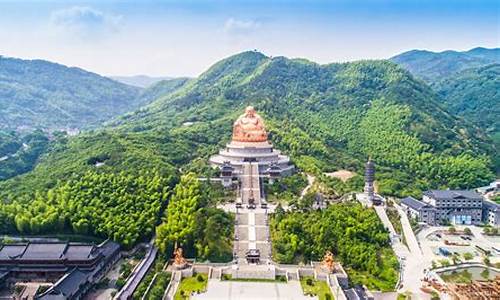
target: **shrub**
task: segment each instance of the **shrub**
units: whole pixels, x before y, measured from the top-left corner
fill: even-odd
[[[464,259],[467,260],[471,260],[473,258],[473,254],[472,254],[468,252],[467,252],[463,254]]]
[[[118,290],[122,290],[120,289],[123,288],[124,284],[125,286],[126,280],[123,278],[118,278],[116,281],[115,285]]]
[[[306,284],[310,286],[314,285],[313,284],[313,280],[311,278],[307,278],[306,280]]]
[[[204,280],[203,276],[200,274],[199,273],[196,277],[197,281],[199,282],[203,282]]]

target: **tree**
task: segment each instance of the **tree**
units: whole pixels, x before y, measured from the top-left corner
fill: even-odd
[[[460,262],[460,257],[458,253],[454,253],[451,258],[452,258],[453,265],[454,264],[456,264]]]
[[[464,234],[468,235],[472,235],[472,232],[470,228],[466,227],[464,230]]]
[[[451,234],[455,234],[456,232],[456,228],[452,226],[451,225],[448,229],[448,232]]]
[[[200,190],[200,184],[195,174],[193,172],[182,176],[180,182],[175,188],[174,193],[168,205],[166,218],[162,224],[158,226],[156,231],[157,235],[156,239],[156,243],[160,251],[165,253],[169,244],[185,244],[191,239],[195,229],[196,222],[195,217],[195,213],[198,208],[198,204],[201,195]]]
[[[471,252],[467,252],[463,254],[464,259],[468,261],[468,260],[472,260],[473,258],[473,254],[469,253]]]

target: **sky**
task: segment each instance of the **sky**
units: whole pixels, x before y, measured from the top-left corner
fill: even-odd
[[[44,59],[70,66],[75,66],[104,75],[197,76],[218,60],[243,51],[255,49],[269,56],[285,56],[293,58],[304,58],[320,63],[342,62],[363,59],[384,59],[412,49],[422,49],[434,51],[453,50],[467,50],[478,46],[490,48],[500,47],[500,5],[498,1],[482,0],[378,0],[350,1],[346,0],[260,1],[197,1],[193,0],[175,1],[128,1],[108,0],[82,1],[0,0],[0,55],[28,59]]]

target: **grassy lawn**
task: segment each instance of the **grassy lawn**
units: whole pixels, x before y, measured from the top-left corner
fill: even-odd
[[[171,278],[171,274],[167,272],[159,272],[151,288],[145,298],[145,299],[150,300],[161,300],[166,289],[169,283]]]
[[[464,271],[452,271],[451,273],[447,274],[440,274],[440,276],[445,282],[454,283],[468,283],[472,282],[472,274],[466,270],[462,270]]]
[[[277,283],[283,282],[287,282],[286,279],[286,277],[281,275],[276,277],[275,279],[271,279],[243,278],[234,278],[234,280],[230,274],[223,274],[221,278],[222,281],[232,281],[251,282],[279,282]]]
[[[191,293],[196,292],[202,292],[206,291],[208,278],[207,274],[199,273],[191,277],[185,278],[181,282],[174,297],[175,300],[182,300],[190,298]]]
[[[318,296],[319,300],[333,300],[334,298],[326,282],[322,281],[319,281],[315,279],[311,276],[304,276],[306,277],[302,277],[300,281],[304,294],[309,295],[313,295]]]

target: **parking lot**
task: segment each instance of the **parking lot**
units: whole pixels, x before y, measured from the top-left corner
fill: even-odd
[[[445,259],[450,259],[453,254],[458,254],[461,261],[466,261],[463,254],[468,253],[472,254],[472,259],[467,261],[482,262],[484,255],[482,249],[490,252],[490,261],[493,263],[500,262],[500,255],[497,251],[493,250],[493,246],[499,247],[500,237],[490,237],[482,234],[482,228],[473,226],[467,226],[472,231],[472,235],[467,235],[463,233],[464,226],[456,228],[457,234],[450,234],[447,227],[430,227],[423,230],[418,234],[418,239],[423,251],[425,255],[431,257],[435,262]]]

